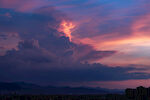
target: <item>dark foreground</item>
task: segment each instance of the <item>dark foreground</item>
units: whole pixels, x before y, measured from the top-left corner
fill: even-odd
[[[2,95],[0,96],[0,100],[128,100],[124,95],[120,95],[116,94],[117,95],[113,94],[114,95],[110,94],[108,95]]]
[[[129,89],[131,88],[126,89],[124,94],[101,94],[93,95],[95,94],[91,95],[78,95],[74,94],[70,95],[35,95],[35,94],[33,95],[17,94],[21,92],[15,93],[17,92],[9,94],[10,93],[6,92],[7,94],[0,95],[0,100],[150,100],[150,87],[148,88],[146,88],[141,86],[134,89]],[[3,91],[2,93],[4,93]]]

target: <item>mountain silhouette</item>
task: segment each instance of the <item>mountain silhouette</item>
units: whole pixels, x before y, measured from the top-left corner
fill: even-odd
[[[34,84],[22,82],[16,82],[10,83],[4,82],[0,82],[0,93],[3,94],[17,93],[18,94],[100,94],[115,93],[122,93],[122,90],[114,90],[99,88],[82,87],[62,87],[46,86],[42,86]]]

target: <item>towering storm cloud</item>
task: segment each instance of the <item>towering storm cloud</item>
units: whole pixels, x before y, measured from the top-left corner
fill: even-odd
[[[90,60],[100,59],[104,57],[109,56],[115,53],[115,51],[96,51],[92,46],[81,44],[76,44],[70,41],[70,37],[65,35],[68,31],[70,34],[70,30],[66,31],[59,32],[59,28],[61,27],[63,21],[72,21],[68,19],[67,19],[66,15],[65,15],[51,7],[45,8],[46,7],[33,11],[35,12],[29,13],[25,13],[19,12],[13,11],[15,10],[1,8],[1,15],[3,15],[0,19],[1,33],[0,31],[1,37],[1,43],[4,42],[1,48],[2,49],[6,51],[5,52],[0,58],[0,63],[3,74],[1,77],[2,79],[7,80],[7,75],[8,77],[8,81],[14,78],[14,79],[18,77],[14,75],[13,78],[9,78],[12,74],[16,73],[20,77],[19,73],[24,73],[25,77],[27,75],[28,71],[35,69],[42,69],[46,71],[48,68],[48,70],[53,69],[54,71],[58,69],[69,68],[69,69],[82,67],[82,63],[88,62]],[[14,41],[16,42],[12,43],[11,47],[9,47],[9,41]],[[10,14],[8,15],[12,17],[5,16],[5,14]],[[48,77],[45,79],[49,80],[49,78]],[[27,73],[26,71],[24,72],[23,70],[27,70]],[[39,74],[43,72],[38,72]],[[52,77],[51,74],[49,77]],[[6,77],[5,75],[6,72]]]

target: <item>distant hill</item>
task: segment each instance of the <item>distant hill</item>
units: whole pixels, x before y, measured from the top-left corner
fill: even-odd
[[[23,82],[14,82],[12,83],[0,82],[0,94],[9,94],[13,93],[22,94],[100,94],[115,93],[123,93],[123,90],[113,90],[100,88],[96,88],[82,87],[78,87],[72,88],[74,87],[62,87],[46,86],[42,86],[34,84],[27,83]]]

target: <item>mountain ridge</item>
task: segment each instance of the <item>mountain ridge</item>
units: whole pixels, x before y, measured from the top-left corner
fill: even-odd
[[[102,94],[117,93],[123,93],[123,90],[108,89],[100,88],[84,87],[64,87],[48,86],[41,86],[36,84],[21,82],[0,82],[0,93],[3,94],[17,93],[18,94],[53,94],[51,95],[58,94],[76,94],[74,95],[79,94]]]

